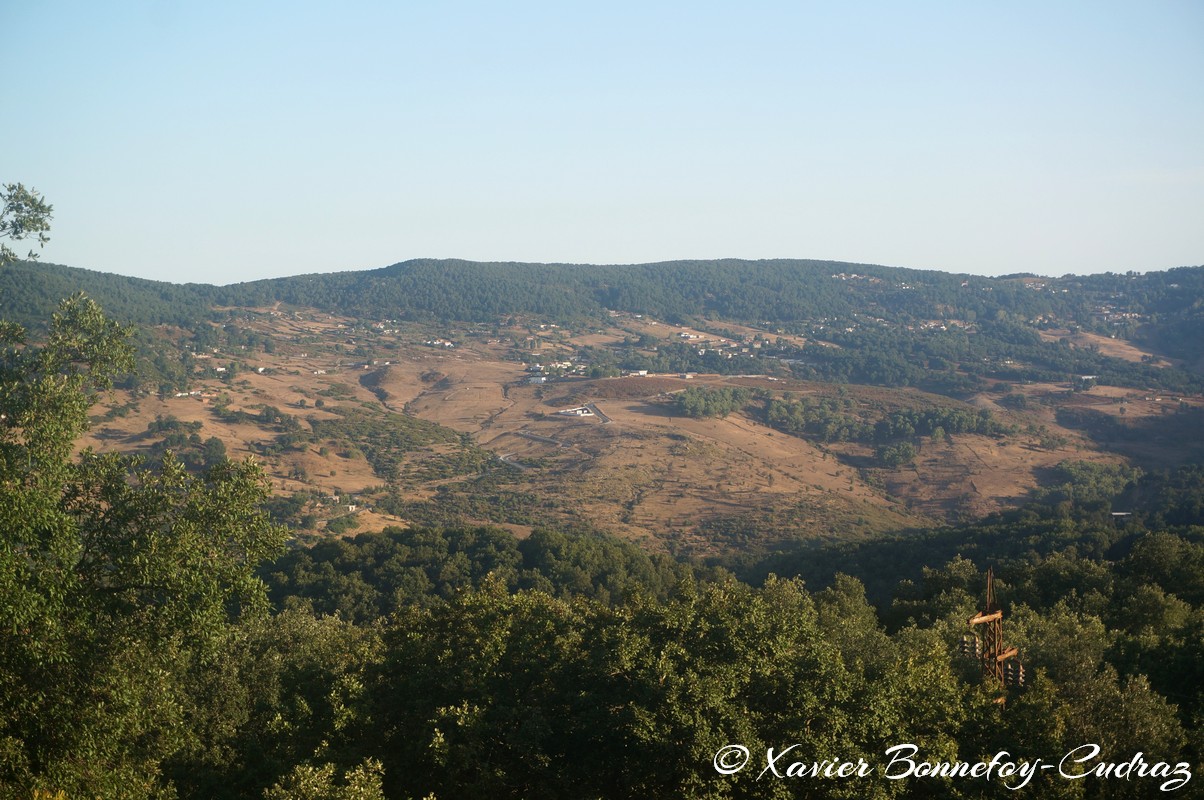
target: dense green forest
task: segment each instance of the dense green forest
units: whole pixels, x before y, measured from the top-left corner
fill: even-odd
[[[1197,300],[1204,291],[1204,267],[1186,267],[1159,272],[1041,278],[1018,276],[995,278],[829,261],[785,260],[680,261],[637,265],[585,265],[497,263],[418,259],[375,270],[314,274],[229,285],[171,284],[54,265],[19,262],[7,268],[4,315],[25,323],[44,320],[61,297],[83,289],[116,318],[144,324],[195,320],[213,306],[253,306],[280,303],[367,318],[415,318],[486,321],[517,313],[563,320],[601,317],[606,309],[652,315],[672,322],[686,318],[757,321],[781,324],[875,316],[893,322],[952,319],[976,322],[1062,320],[1105,333],[1135,334],[1142,323],[1108,318],[1109,312],[1143,315],[1158,324],[1152,336],[1173,352],[1187,351],[1202,317]]]

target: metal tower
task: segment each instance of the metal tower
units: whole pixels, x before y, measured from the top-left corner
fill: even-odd
[[[1022,686],[1024,682],[1024,668],[1017,662],[1009,662],[1018,655],[1017,647],[1005,647],[1003,636],[1003,611],[998,608],[993,583],[993,569],[989,568],[987,575],[986,608],[968,620],[968,626],[973,630],[979,625],[983,626],[981,634],[973,633],[963,639],[962,652],[980,658],[984,678],[998,683],[1001,688],[1008,686]],[[1002,696],[998,702],[1003,702]]]

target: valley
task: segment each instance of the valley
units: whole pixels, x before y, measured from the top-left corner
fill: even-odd
[[[267,307],[217,309],[221,319],[193,340],[158,335],[157,344],[186,366],[186,380],[177,388],[116,390],[93,410],[94,426],[82,447],[152,455],[165,449],[186,451],[214,438],[231,458],[255,457],[270,474],[278,499],[273,512],[302,538],[368,532],[387,526],[461,523],[502,525],[521,537],[540,525],[557,525],[611,532],[653,550],[693,556],[784,547],[799,541],[857,539],[971,519],[1026,503],[1056,465],[1067,460],[1118,464],[1141,460],[1140,446],[1107,449],[1080,428],[1065,425],[1068,410],[1086,409],[1124,427],[1199,416],[1200,396],[1166,396],[1112,386],[996,380],[959,400],[913,388],[798,379],[775,348],[806,346],[808,338],[746,324],[670,323],[642,314],[610,312],[603,323],[564,324],[514,316],[500,322],[457,325],[370,320],[275,304]],[[871,424],[893,412],[930,408],[990,416],[1005,433],[949,433],[913,437],[915,453],[903,463],[884,465],[873,443],[783,429],[770,423],[765,408],[772,401],[839,404],[844,414]],[[738,374],[617,370],[608,358],[613,348],[647,359],[684,343],[704,357],[708,350],[757,371]],[[683,392],[746,391],[750,399],[731,413],[691,417],[678,402]],[[1181,455],[1159,443],[1154,458],[1167,461]],[[1124,356],[1153,358],[1127,343]]]

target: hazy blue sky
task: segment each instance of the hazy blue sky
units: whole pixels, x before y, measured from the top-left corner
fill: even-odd
[[[373,268],[415,257],[618,263],[694,258],[821,258],[991,274],[1025,271],[1053,274],[1158,269],[1204,262],[1204,2],[1178,2],[649,2],[287,2],[41,1],[0,3],[6,123],[0,131],[0,181],[37,186],[56,207],[48,261],[165,280],[223,283],[303,272]]]

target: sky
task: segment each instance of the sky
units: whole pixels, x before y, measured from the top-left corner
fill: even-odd
[[[56,210],[44,261],[160,280],[222,284],[303,273],[376,268],[413,258],[584,263],[629,263],[712,258],[815,258],[993,275],[1025,271],[1049,275],[1152,270],[1204,263],[1204,3],[1195,0],[1016,2],[620,2],[395,2],[38,0],[0,3],[0,58],[8,120],[0,129],[0,182],[37,187]]]

